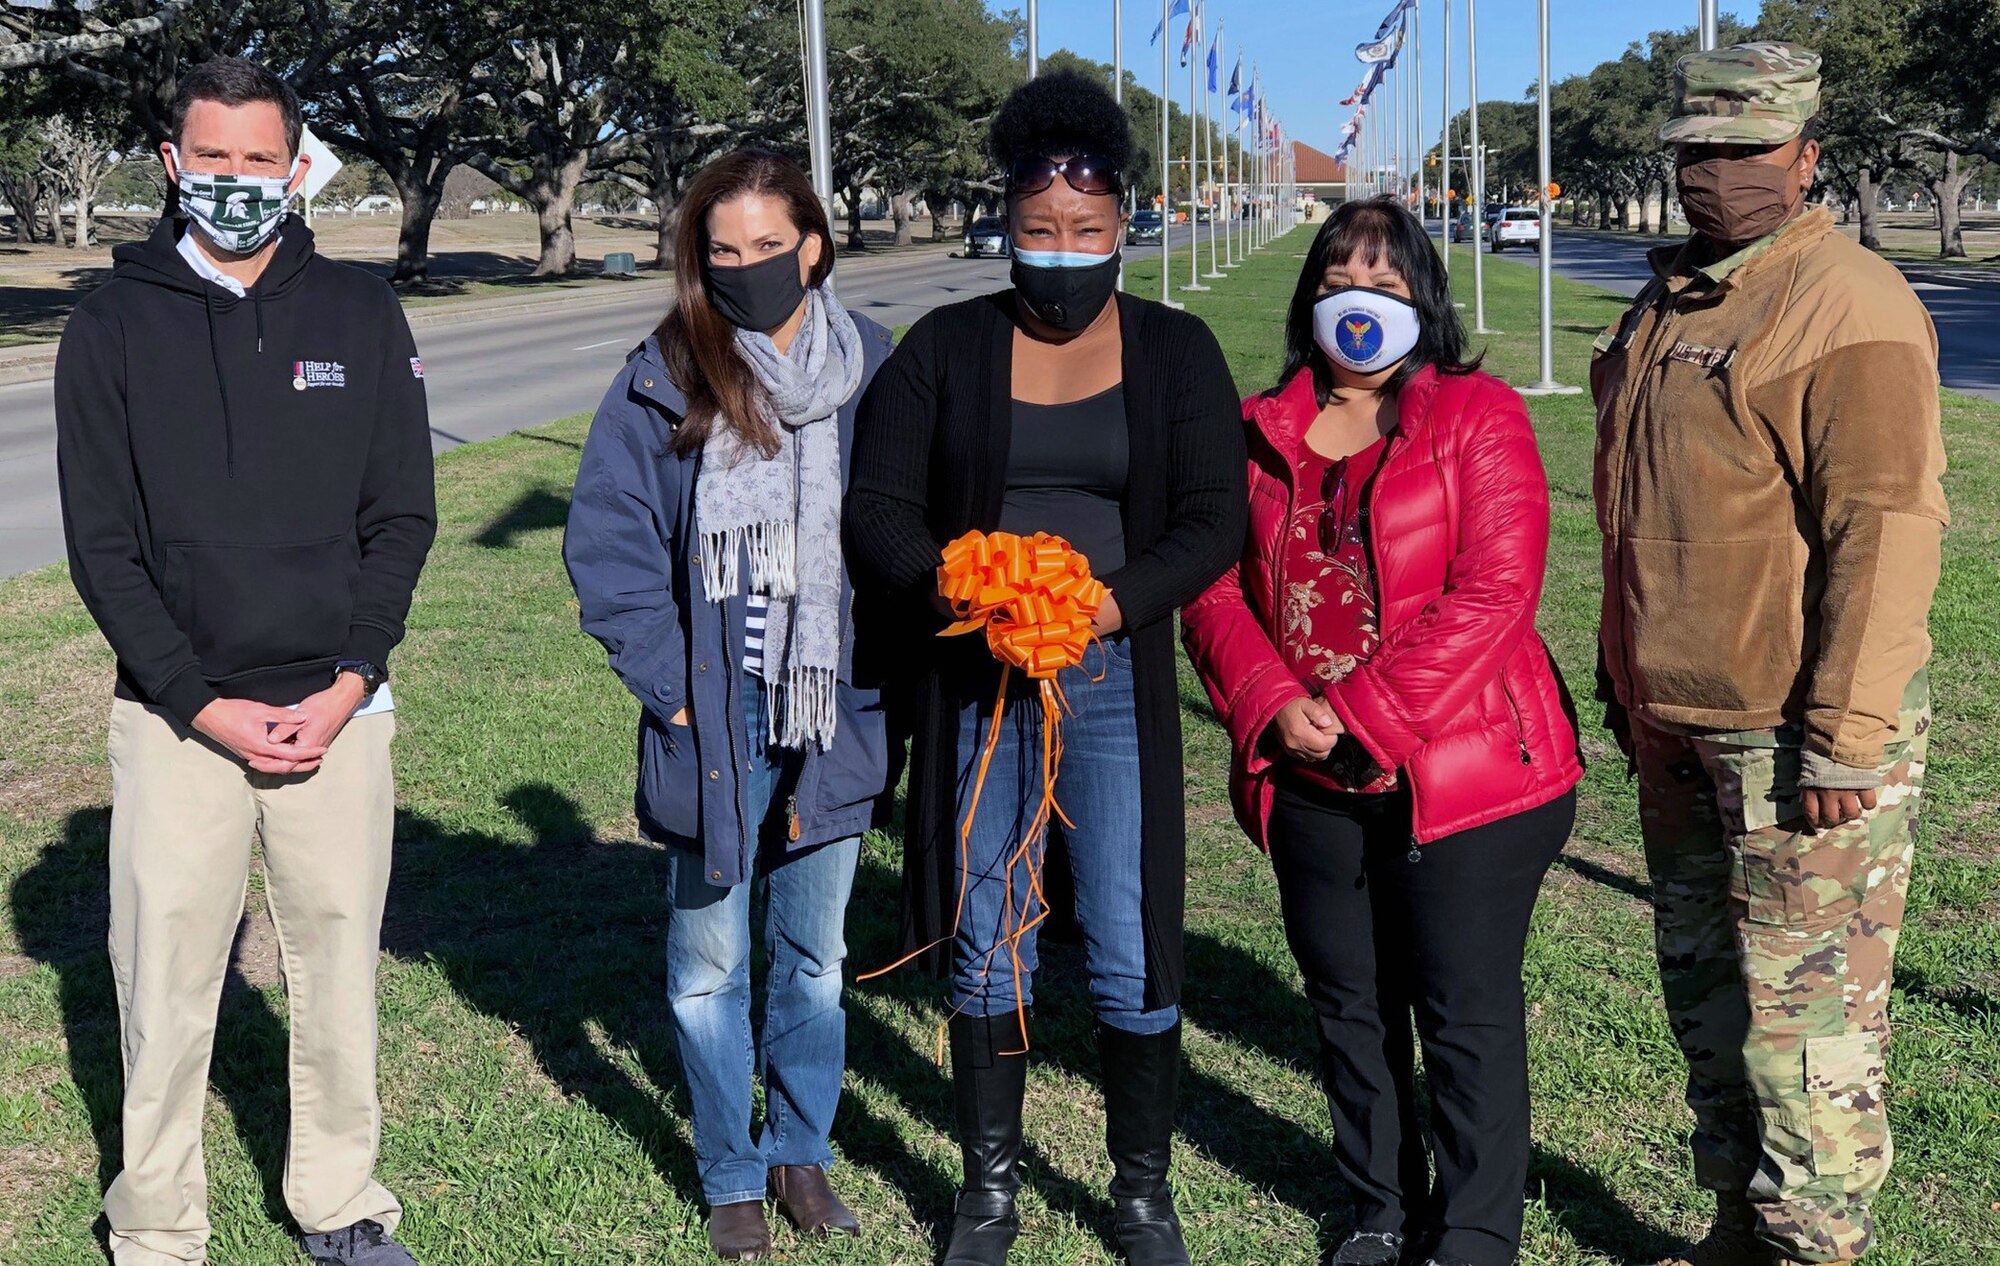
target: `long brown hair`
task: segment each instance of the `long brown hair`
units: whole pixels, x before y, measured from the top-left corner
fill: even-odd
[[[765,411],[762,389],[735,348],[736,327],[715,310],[708,297],[704,277],[709,246],[708,217],[713,207],[750,193],[773,196],[786,202],[792,223],[805,235],[817,235],[821,241],[820,257],[808,276],[808,286],[821,286],[833,268],[835,251],[828,218],[805,173],[788,157],[766,150],[745,147],[710,162],[691,181],[677,213],[680,222],[675,244],[676,300],[656,332],[669,375],[688,402],[684,417],[669,441],[671,450],[684,455],[701,449],[719,417],[746,443],[771,456],[779,450],[778,436]]]

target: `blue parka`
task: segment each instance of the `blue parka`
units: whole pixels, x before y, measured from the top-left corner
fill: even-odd
[[[655,336],[633,350],[597,409],[582,455],[564,542],[564,559],[579,601],[582,628],[607,649],[611,668],[641,703],[635,808],[642,833],[659,842],[702,849],[709,883],[729,887],[752,878],[760,824],[749,803],[746,723],[741,690],[759,688],[741,667],[746,603],[741,595],[715,604],[701,592],[693,493],[701,456],[673,454],[667,442],[687,403],[670,380]],[[859,834],[872,824],[890,776],[888,733],[878,686],[856,683],[851,585],[844,575],[837,731],[828,750],[808,749],[788,811],[787,848],[798,851]],[[843,484],[848,479],[855,417],[861,396],[891,349],[891,335],[880,324],[856,315],[865,357],[860,387],[838,413]],[[683,706],[690,712],[687,727],[668,724]]]

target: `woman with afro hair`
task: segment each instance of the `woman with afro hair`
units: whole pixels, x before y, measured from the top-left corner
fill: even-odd
[[[945,1262],[950,1266],[999,1266],[1020,1230],[1015,1205],[1035,950],[1032,925],[1043,917],[1081,931],[1102,1066],[1118,1243],[1134,1266],[1188,1262],[1167,1179],[1180,1052],[1185,821],[1173,615],[1237,560],[1246,532],[1245,445],[1231,376],[1213,334],[1197,318],[1117,291],[1125,177],[1133,156],[1128,118],[1103,85],[1074,72],[1053,72],[1017,88],[994,118],[989,149],[1005,178],[1012,288],[935,310],[912,327],[862,402],[846,516],[858,586],[905,607],[911,748],[903,892],[902,948],[951,980],[950,1053],[965,1174]],[[947,620],[935,581],[944,545],[971,529],[1057,534],[1083,553],[1111,593],[1094,623],[1099,644],[1058,680],[1068,704],[1055,796],[1061,807],[1037,886],[1017,849],[1043,794],[1041,712],[1026,689],[1007,701],[989,765],[980,761],[996,706],[999,670],[981,639],[933,637]],[[967,838],[958,838],[974,785],[982,787]]]

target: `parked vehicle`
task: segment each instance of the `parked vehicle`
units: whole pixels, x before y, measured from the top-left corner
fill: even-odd
[[[1540,212],[1535,208],[1504,208],[1493,224],[1489,233],[1490,249],[1497,254],[1510,245],[1540,245],[1542,226]]]
[[[1007,233],[1004,220],[996,216],[987,216],[978,219],[969,224],[964,233],[963,257],[976,258],[985,256],[1006,257],[1009,252]]]
[[[1127,246],[1158,241],[1163,231],[1164,223],[1162,211],[1142,209],[1133,213],[1128,221],[1125,239]]]

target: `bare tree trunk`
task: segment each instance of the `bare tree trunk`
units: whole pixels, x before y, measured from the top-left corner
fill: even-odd
[[[907,246],[912,243],[911,212],[911,195],[906,191],[894,195],[889,199],[894,230],[893,244],[897,246]]]
[[[94,243],[94,229],[91,206],[95,192],[95,186],[79,187],[74,196],[74,232],[71,246],[75,249],[84,249]]]
[[[1859,244],[1871,250],[1880,252],[1881,245],[1877,224],[1877,193],[1872,168],[1864,165],[1859,169],[1857,177],[1857,199],[1860,219]]]
[[[1941,180],[1930,183],[1931,190],[1936,198],[1941,258],[1966,258],[1967,254],[1963,240],[1959,202],[1961,194],[1970,176],[1961,172],[1960,156],[1955,152],[1947,151]]]
[[[46,189],[46,215],[50,231],[50,243],[59,248],[66,247],[61,209],[62,193],[59,187],[52,184]]]
[[[397,285],[428,280],[429,235],[441,203],[444,178],[449,169],[439,172],[434,180],[426,181],[416,178],[412,169],[403,168],[391,173],[402,207],[398,236],[397,257],[391,281]]]
[[[576,256],[572,213],[577,189],[588,165],[588,152],[578,152],[571,155],[539,182],[531,201],[536,206],[542,253],[532,276],[566,276],[575,272]]]
[[[673,268],[677,244],[676,239],[677,219],[676,214],[675,191],[670,187],[656,187],[653,196],[657,214],[656,237],[656,258],[652,265],[655,270],[667,271]]]
[[[848,192],[849,239],[847,245],[850,250],[863,250],[867,249],[862,226],[861,199],[861,188],[852,186]]]

